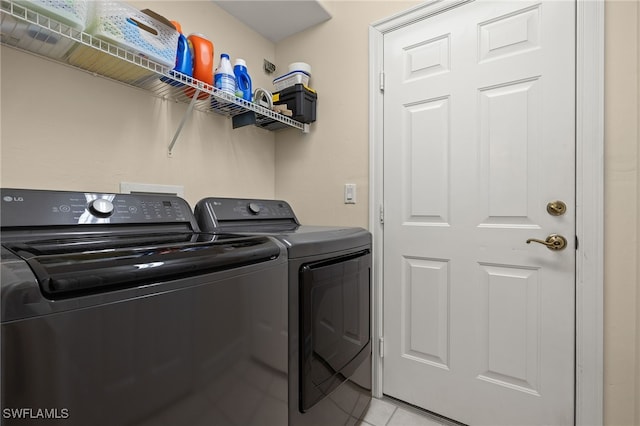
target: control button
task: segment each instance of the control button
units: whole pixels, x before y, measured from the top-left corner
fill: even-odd
[[[107,217],[113,214],[114,209],[114,205],[108,200],[104,199],[96,199],[91,201],[89,205],[89,211],[94,215],[100,217]]]
[[[71,207],[68,205],[61,205],[59,208],[60,211],[64,213],[67,213],[71,211]]]
[[[253,203],[253,202],[248,204],[248,210],[251,214],[256,215],[260,213],[261,209],[261,208],[257,203]]]

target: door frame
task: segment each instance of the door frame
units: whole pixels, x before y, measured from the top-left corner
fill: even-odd
[[[603,424],[603,394],[604,390],[603,361],[604,343],[603,339],[604,231],[603,195],[604,191],[604,0],[576,0],[576,233],[579,243],[576,250],[576,284],[575,425]],[[373,321],[372,325],[373,351],[373,396],[382,398],[383,308],[382,256],[383,250],[383,142],[383,94],[381,89],[384,85],[383,64],[384,35],[413,23],[474,0],[430,0],[408,10],[373,23],[369,29],[369,228],[373,235]]]

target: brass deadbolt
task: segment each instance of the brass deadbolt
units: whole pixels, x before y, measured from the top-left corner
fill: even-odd
[[[567,208],[566,204],[563,201],[557,200],[550,202],[547,205],[547,211],[550,215],[555,216],[560,216],[566,213]]]

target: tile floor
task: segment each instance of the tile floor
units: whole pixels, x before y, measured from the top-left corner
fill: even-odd
[[[385,397],[382,399],[373,398],[367,411],[356,426],[459,426],[460,424],[446,419],[440,418],[427,412],[408,405],[390,398]]]

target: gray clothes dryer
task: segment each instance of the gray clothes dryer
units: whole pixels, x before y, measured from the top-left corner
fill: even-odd
[[[287,329],[282,332],[288,336],[288,355],[280,360],[280,364],[286,364],[289,392],[288,426],[322,426],[351,424],[361,417],[371,400],[371,233],[361,228],[310,226],[300,225],[290,205],[284,201],[273,200],[206,198],[196,204],[195,215],[201,230],[213,232],[228,232],[247,235],[270,235],[282,242],[287,249],[289,274],[285,290],[287,297],[286,305],[288,320]]]
[[[268,359],[286,352],[288,345],[262,341],[260,330],[281,324],[281,314],[263,305],[264,296],[279,292],[288,270],[285,248],[272,238],[200,233],[188,204],[179,197],[1,189],[1,208],[1,403],[2,425],[118,426],[197,425],[267,425],[265,418],[287,418],[286,390],[278,391],[277,383],[286,383],[285,375],[257,360],[254,353]]]

